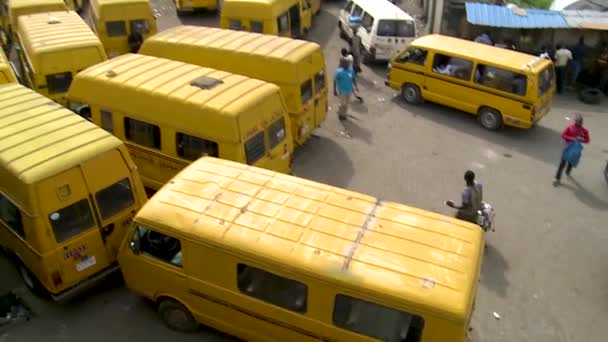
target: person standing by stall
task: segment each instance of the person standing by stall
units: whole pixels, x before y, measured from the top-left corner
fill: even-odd
[[[569,61],[571,61],[573,57],[571,51],[564,47],[560,44],[558,44],[557,49],[554,57],[556,70],[557,92],[562,95],[564,91],[565,83],[566,70]]]

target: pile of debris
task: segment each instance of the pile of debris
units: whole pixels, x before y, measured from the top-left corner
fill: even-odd
[[[27,307],[17,295],[11,291],[4,293],[0,293],[0,333],[4,332],[8,327],[14,324],[26,321],[29,321],[32,316],[31,310]]]

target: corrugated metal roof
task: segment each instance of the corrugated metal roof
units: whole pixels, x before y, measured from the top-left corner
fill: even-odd
[[[587,10],[565,10],[560,12],[568,24],[572,28],[595,28],[604,30],[608,29],[608,12],[602,12]]]
[[[537,9],[512,9],[508,7],[482,3],[470,3],[465,3],[467,15],[467,21],[475,25],[508,28],[569,28],[567,22],[558,11],[554,11]]]

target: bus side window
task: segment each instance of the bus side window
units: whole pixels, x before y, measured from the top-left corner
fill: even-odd
[[[417,48],[411,48],[398,58],[398,61],[404,63],[410,63],[424,66],[425,64],[427,55],[427,51]]]
[[[218,144],[215,142],[178,132],[176,135],[176,145],[177,153],[179,157],[193,161],[203,156],[219,157]]]
[[[339,327],[350,331],[384,341],[395,342],[421,342],[422,334],[424,327],[424,319],[420,316],[404,312],[381,305],[373,303],[342,294],[338,294],[335,299],[334,307],[333,320],[334,324]]]
[[[18,207],[13,204],[10,200],[1,194],[0,195],[0,219],[10,230],[14,232],[21,237],[25,239],[24,225],[23,227],[22,217],[21,213]]]
[[[435,54],[433,64],[433,71],[437,73],[467,81],[471,79],[473,63],[467,60],[459,58],[441,54]]]
[[[307,286],[301,282],[283,277],[249,265],[239,263],[237,266],[237,286],[240,291],[245,294],[271,304],[293,311],[304,313],[307,309]]]

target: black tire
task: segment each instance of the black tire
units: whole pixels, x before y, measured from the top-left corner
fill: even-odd
[[[608,183],[608,163],[607,161],[606,167],[604,171],[604,177],[607,183]]]
[[[590,104],[598,104],[601,102],[602,92],[600,89],[592,88],[586,88],[588,89],[581,90],[579,93],[579,100],[585,103]]]
[[[483,107],[479,109],[478,116],[478,121],[481,126],[489,130],[496,130],[500,128],[503,124],[502,115],[497,110],[487,107]]]
[[[409,104],[416,105],[422,103],[422,97],[420,89],[417,85],[409,83],[402,85],[402,90],[401,94],[403,99]]]
[[[167,327],[173,330],[181,332],[190,333],[197,331],[199,327],[199,323],[194,318],[190,311],[185,306],[174,300],[170,299],[164,299],[159,303],[158,310],[159,316]]]
[[[50,296],[49,292],[46,290],[42,284],[34,274],[15,256],[16,262],[16,266],[20,276],[28,290],[37,296],[43,299],[48,299]]]

